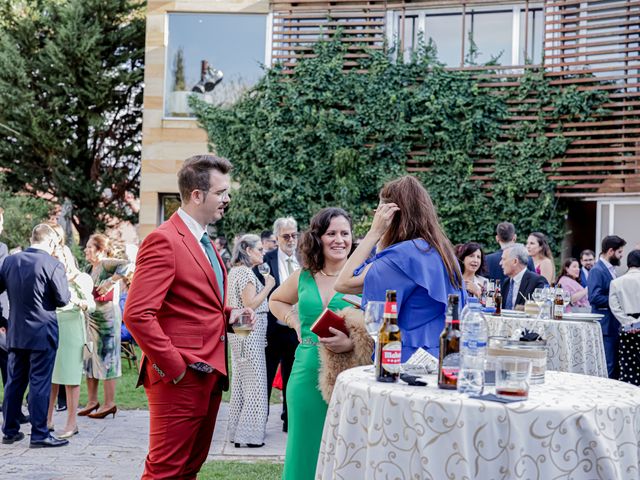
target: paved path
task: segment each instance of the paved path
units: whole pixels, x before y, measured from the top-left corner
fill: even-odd
[[[0,445],[0,479],[5,480],[67,480],[104,479],[131,480],[140,478],[148,444],[148,411],[143,410],[118,411],[115,419],[93,420],[81,416],[78,420],[80,433],[72,438],[68,446],[58,448],[29,449],[29,435],[23,440],[12,445]],[[273,405],[267,426],[266,446],[257,449],[237,448],[225,440],[228,417],[228,404],[221,404],[208,461],[219,460],[234,460],[283,462],[287,435],[281,432],[282,424],[280,417],[281,405]],[[55,413],[54,423],[63,427],[66,412]],[[29,425],[22,425],[22,432],[29,434]]]

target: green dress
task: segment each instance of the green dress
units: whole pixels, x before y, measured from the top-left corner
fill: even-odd
[[[294,363],[287,387],[288,433],[283,479],[288,480],[302,480],[314,478],[326,413],[328,405],[323,399],[318,387],[319,355],[317,343],[319,338],[309,329],[324,309],[317,285],[311,273],[305,270],[300,273],[298,288],[298,305],[302,342],[296,349]],[[351,306],[342,299],[343,294],[334,294],[327,307],[334,311]]]

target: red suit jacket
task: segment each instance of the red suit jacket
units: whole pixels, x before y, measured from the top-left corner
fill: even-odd
[[[136,261],[136,269],[125,307],[124,322],[144,353],[141,364],[138,385],[144,384],[146,378],[152,385],[159,381],[169,382],[176,378],[190,365],[201,363],[211,367],[227,378],[227,336],[230,308],[225,307],[225,299],[221,296],[212,266],[198,242],[177,213],[143,240]],[[224,276],[224,291],[228,290],[225,265],[216,251]],[[224,380],[223,388],[228,389],[228,381]]]

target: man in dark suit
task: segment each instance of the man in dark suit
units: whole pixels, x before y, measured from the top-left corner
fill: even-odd
[[[580,273],[580,284],[584,287],[588,287],[588,279],[590,270],[593,268],[595,261],[595,253],[591,250],[587,249],[582,251],[580,255],[580,262],[581,266]]]
[[[281,417],[283,421],[283,432],[288,430],[286,398],[286,388],[293,364],[295,352],[298,342],[296,332],[278,320],[270,311],[268,314],[267,345],[265,349],[268,389],[268,399],[271,394],[272,386],[279,364],[283,381],[283,411]],[[295,271],[301,267],[295,255],[298,238],[297,222],[291,217],[286,218],[279,218],[275,221],[273,230],[279,248],[267,253],[264,257],[264,261],[269,265],[271,273],[276,281],[276,285],[269,295]],[[254,271],[264,285],[264,279],[255,266]]]
[[[487,277],[492,280],[502,283],[506,278],[500,263],[502,258],[503,250],[515,244],[517,237],[514,225],[509,222],[502,222],[496,226],[496,242],[500,245],[501,249],[485,256],[484,262],[485,262],[487,273]],[[532,258],[528,257],[527,267],[531,272],[535,272],[535,268]]]
[[[30,419],[32,426],[30,448],[56,447],[68,444],[68,440],[62,440],[50,435],[47,425],[47,416],[53,367],[58,343],[58,327],[56,315],[56,308],[65,306],[71,299],[64,267],[60,262],[51,256],[57,242],[57,236],[51,227],[41,223],[32,230],[31,247],[5,259],[0,270],[0,292],[7,290],[11,309],[8,323],[7,342],[9,353],[8,377],[3,406],[3,444],[11,444],[24,438],[19,421],[22,401],[27,385],[29,389],[29,405]]]
[[[589,302],[592,308],[592,312],[604,315],[600,322],[602,330],[608,374],[610,378],[618,379],[618,349],[620,324],[611,311],[609,305],[609,289],[611,281],[617,277],[615,267],[620,265],[626,241],[616,235],[605,237],[602,241],[600,258],[589,272],[588,284]]]
[[[525,246],[522,244],[517,243],[503,250],[501,264],[504,274],[507,278],[503,281],[501,286],[502,298],[502,308],[509,309],[513,309],[517,306],[524,305],[525,301],[532,294],[536,288],[544,288],[547,284],[546,279],[542,276],[528,270],[527,263],[529,256]]]
[[[8,311],[9,313],[8,302],[6,292],[0,293],[0,374],[3,385],[6,385],[7,374],[8,351],[6,345],[6,329],[8,325]],[[2,267],[3,261],[8,255],[8,249],[5,243],[0,242],[0,270]],[[3,215],[4,211],[0,206],[0,235],[3,233],[4,219]]]

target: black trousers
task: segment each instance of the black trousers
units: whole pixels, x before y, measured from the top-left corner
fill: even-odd
[[[0,374],[3,386],[6,385],[7,380],[8,378],[8,374],[7,370],[8,366],[8,353],[7,351],[0,348]]]
[[[281,373],[283,381],[283,419],[287,422],[286,391],[287,384],[290,376],[294,359],[295,353],[298,343],[296,334],[294,330],[286,326],[275,323],[270,323],[267,330],[267,346],[265,350],[268,388],[268,398],[270,398],[272,389],[272,385],[277,371],[278,365],[281,365]]]
[[[20,429],[20,422],[22,401],[27,387],[29,387],[29,411],[31,419],[31,441],[43,440],[48,437],[47,418],[49,400],[51,389],[51,382],[56,350],[52,348],[44,351],[39,351],[24,349],[13,349],[9,352],[8,371],[8,380],[5,387],[3,406],[3,413],[4,421],[2,430],[5,435],[12,436],[18,433]]]

